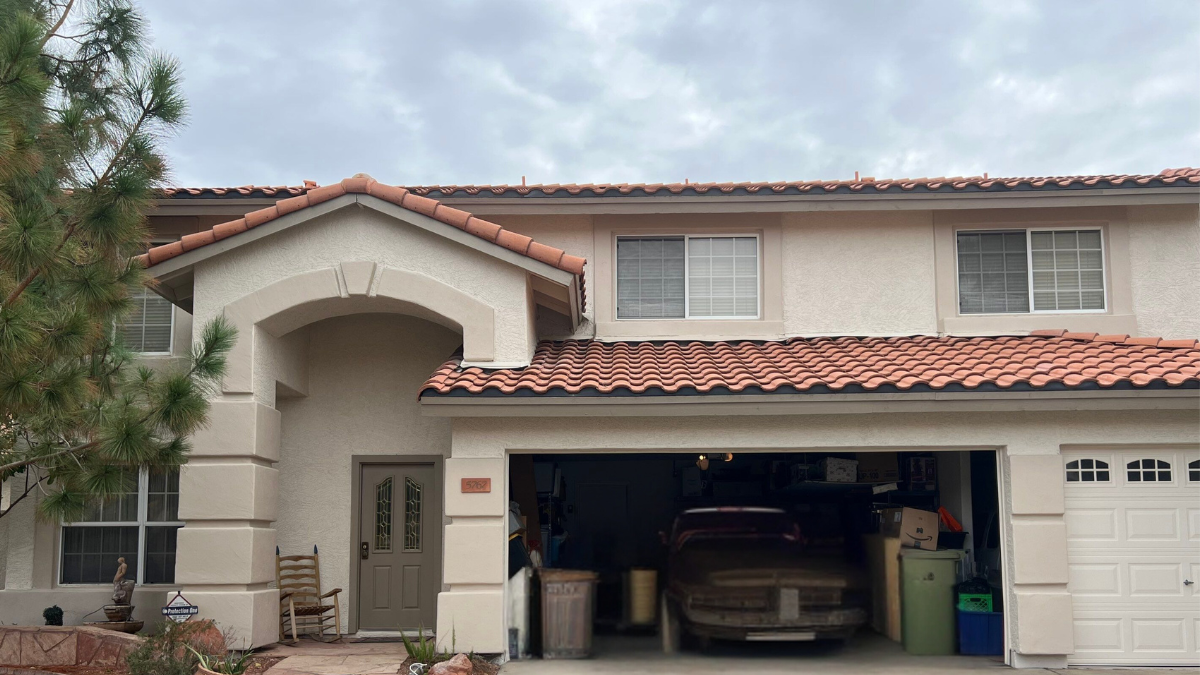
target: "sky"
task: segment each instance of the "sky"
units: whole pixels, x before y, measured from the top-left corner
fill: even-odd
[[[181,63],[190,109],[187,128],[165,142],[176,186],[297,185],[307,179],[326,184],[362,171],[391,184],[577,183],[817,180],[959,175],[1024,176],[1156,172],[1167,167],[1200,166],[1200,3],[1189,0],[1050,0],[864,2],[607,0],[489,1],[142,0],[155,49],[174,55]]]

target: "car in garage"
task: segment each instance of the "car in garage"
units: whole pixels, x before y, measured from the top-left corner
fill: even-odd
[[[867,621],[869,598],[865,577],[853,566],[848,565],[840,546],[806,541],[796,520],[783,509],[761,507],[712,507],[686,510],[676,518],[671,532],[663,538],[670,547],[666,585],[661,598],[660,625],[664,652],[677,652],[683,639],[696,638],[703,644],[712,639],[748,641],[788,641],[845,640]]]

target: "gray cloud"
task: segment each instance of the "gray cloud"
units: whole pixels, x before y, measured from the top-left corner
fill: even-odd
[[[761,2],[576,1],[572,2],[267,2],[147,0],[145,7],[157,47],[180,58],[191,110],[189,127],[168,143],[177,184],[201,185],[330,182],[363,170],[391,183],[545,182],[648,182],[849,178],[855,172],[882,177],[980,174],[1031,175],[1150,171],[1200,162],[1200,12],[1192,2]]]

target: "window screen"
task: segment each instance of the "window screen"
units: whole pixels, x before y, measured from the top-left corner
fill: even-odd
[[[1034,304],[1035,310],[1103,310],[1105,306],[1101,233],[1097,230],[1034,231],[1030,233]]]
[[[758,239],[751,237],[720,237],[712,238],[690,237],[688,241],[688,281],[689,317],[756,317],[758,313]]]
[[[996,233],[959,232],[958,237],[958,263],[960,314],[1029,312],[1026,236],[1024,230],[1012,232]]]
[[[173,315],[173,307],[170,302],[146,288],[131,297],[135,309],[118,325],[125,345],[132,351],[146,353],[170,353]]]
[[[683,237],[663,238],[620,238],[617,243],[617,318],[683,318],[685,314],[685,241]]]

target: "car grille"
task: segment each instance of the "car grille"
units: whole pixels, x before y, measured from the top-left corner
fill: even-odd
[[[698,593],[692,594],[689,600],[690,607],[697,610],[736,611],[765,611],[771,609],[772,604],[770,596],[766,591],[755,591],[753,592],[729,593]]]

